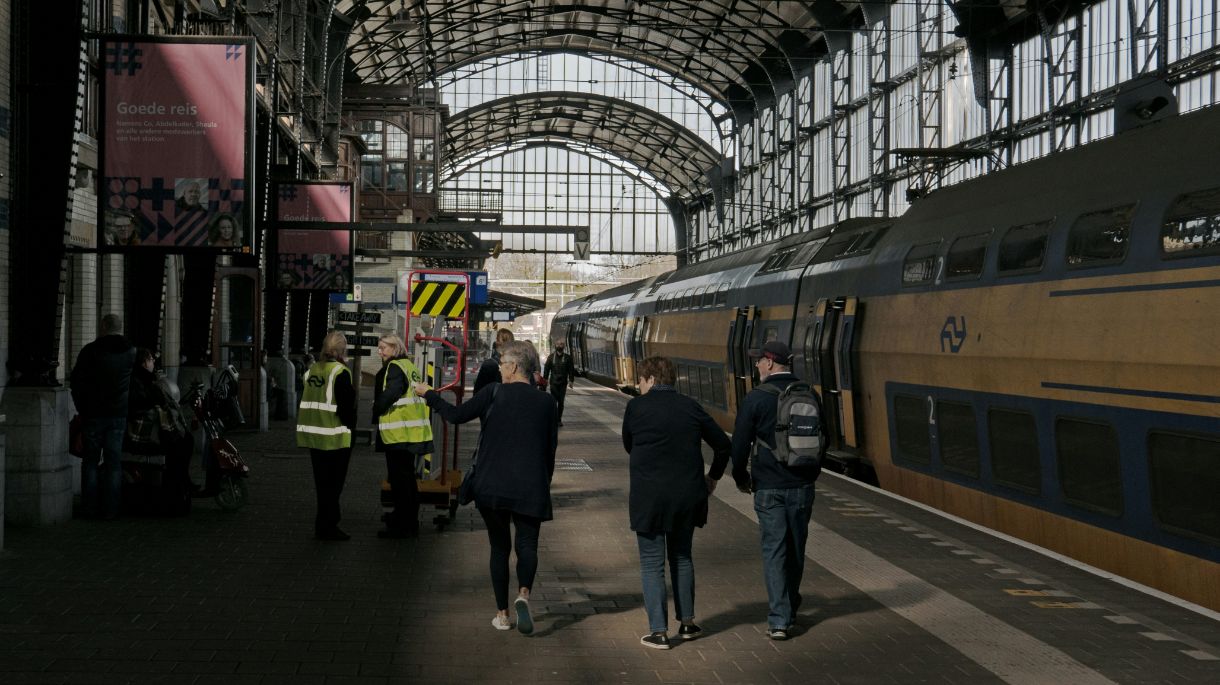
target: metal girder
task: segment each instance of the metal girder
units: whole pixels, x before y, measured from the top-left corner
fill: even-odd
[[[340,0],[339,9],[360,22],[348,43],[355,74],[365,82],[405,81],[418,85],[434,81],[439,74],[490,55],[523,50],[556,49],[615,54],[647,63],[699,86],[713,98],[743,106],[773,97],[776,89],[792,82],[796,71],[821,55],[819,26],[812,9],[820,2],[763,2],[756,0],[666,0],[644,3],[631,0],[600,0],[596,2],[549,2],[518,0],[409,0],[380,4],[367,0]]]
[[[324,222],[292,222],[283,226],[298,229],[348,229],[364,232],[456,233],[470,233],[485,232],[508,233],[553,234],[571,234],[578,230],[588,230],[588,226],[578,225],[538,225],[504,224],[497,222],[463,221],[439,221],[426,223],[366,222],[346,222],[342,223]]]

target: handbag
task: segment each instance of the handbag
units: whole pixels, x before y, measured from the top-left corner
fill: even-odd
[[[83,417],[78,413],[71,420],[69,424],[69,454],[78,458],[83,458],[85,455],[85,441],[83,421]]]
[[[124,449],[136,453],[145,453],[160,447],[160,437],[161,423],[159,413],[155,407],[136,417],[128,417],[124,439]]]
[[[481,419],[481,428],[476,447],[471,459],[471,464],[468,470],[464,475],[458,489],[457,500],[460,505],[466,505],[474,500],[474,482],[479,451],[485,432],[487,421],[494,407],[495,396],[498,390],[499,384],[492,384],[492,393],[491,402]]]

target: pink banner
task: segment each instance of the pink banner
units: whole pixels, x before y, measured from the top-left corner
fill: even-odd
[[[279,248],[277,257],[276,286],[285,290],[296,289],[327,290],[350,292],[352,280],[352,266],[351,231],[345,231],[280,229],[277,233]]]
[[[236,252],[251,252],[251,212],[245,196],[249,183],[251,76],[248,43],[238,38],[228,42],[159,42],[113,39],[104,42],[103,167],[101,245],[118,246],[207,247]]]
[[[316,182],[318,183],[279,183],[277,189],[277,221],[352,222],[353,199],[351,182],[333,183]]]

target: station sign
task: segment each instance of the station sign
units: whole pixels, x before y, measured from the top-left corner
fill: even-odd
[[[363,312],[349,311],[338,311],[336,320],[340,322],[352,322],[368,324],[379,324],[381,321],[381,312],[377,311],[367,311]]]
[[[379,342],[379,337],[374,335],[370,336],[366,335],[358,336],[354,334],[344,334],[348,344],[357,347],[376,348]]]
[[[487,272],[483,271],[472,271],[468,273],[470,281],[470,304],[475,305],[486,305],[488,301],[489,282]]]

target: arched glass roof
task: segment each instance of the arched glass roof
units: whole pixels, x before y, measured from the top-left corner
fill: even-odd
[[[698,86],[713,99],[734,108],[752,107],[754,101],[774,95],[777,82],[791,81],[798,64],[825,54],[814,13],[819,3],[742,0],[589,0],[585,2],[560,2],[544,0],[390,0],[340,0],[337,7],[356,22],[348,40],[350,72],[363,83],[435,84],[438,76],[458,67],[496,55],[531,50],[585,51],[619,56],[648,64]]]
[[[447,159],[454,168],[463,166],[466,159],[488,149],[519,142],[543,140],[571,140],[591,146],[633,163],[665,185],[671,195],[686,196],[697,194],[705,173],[720,162],[721,155],[707,143],[689,130],[649,109],[620,99],[584,93],[558,91],[516,95],[491,101],[463,111],[450,120],[447,127]]]

